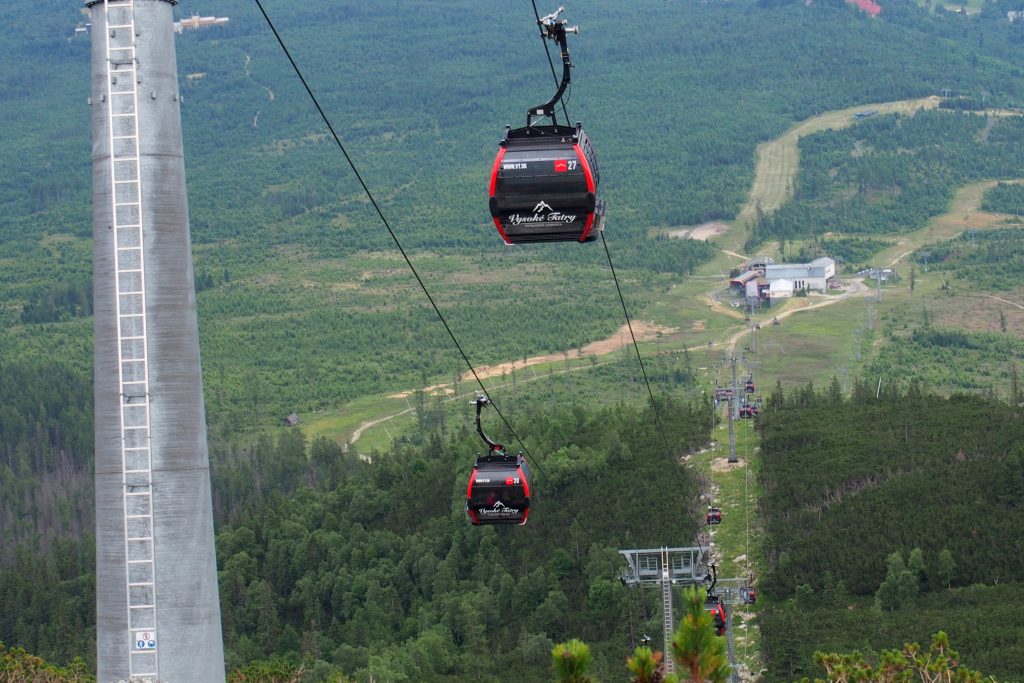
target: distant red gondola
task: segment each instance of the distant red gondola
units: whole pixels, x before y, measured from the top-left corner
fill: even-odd
[[[709,525],[717,525],[721,523],[722,519],[722,513],[719,507],[709,507],[706,516],[706,523]]]
[[[705,602],[705,609],[713,618],[713,624],[716,631],[716,635],[720,636],[725,635],[726,629],[726,616],[724,608],[718,596],[709,594]]]
[[[716,590],[717,580],[717,568],[713,562],[710,566],[711,573],[705,579],[710,581],[706,596],[704,608],[713,617],[713,624],[716,631],[716,635],[720,636],[725,635],[727,623],[727,617],[724,608]]]
[[[467,486],[465,511],[472,525],[511,524],[522,525],[526,523],[530,509],[529,466],[522,453],[515,455],[507,455],[504,445],[494,442],[482,430],[481,409],[491,403],[486,396],[480,395],[475,398],[477,431],[489,448],[488,454],[478,457]]]

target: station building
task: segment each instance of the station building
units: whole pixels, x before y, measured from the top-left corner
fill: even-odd
[[[805,264],[776,264],[767,259],[756,259],[748,263],[745,271],[730,280],[730,285],[744,293],[748,299],[752,297],[769,300],[788,297],[799,291],[826,291],[830,286],[830,281],[834,281],[836,273],[836,265],[834,260],[828,257],[822,257]]]

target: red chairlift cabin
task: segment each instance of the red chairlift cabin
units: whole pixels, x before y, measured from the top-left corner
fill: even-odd
[[[739,589],[740,600],[743,604],[752,605],[756,603],[757,596],[756,591],[752,586],[744,586]]]
[[[725,635],[726,629],[726,616],[724,608],[718,596],[717,595],[709,594],[705,602],[705,610],[711,614],[713,618],[713,624],[716,631],[716,635],[721,636]]]
[[[753,379],[750,378],[745,381],[745,393],[754,393],[756,389]]]
[[[514,456],[507,454],[504,446],[489,439],[482,430],[481,409],[491,402],[486,396],[480,395],[475,400],[477,415],[476,419],[478,433],[488,445],[488,454],[478,457],[467,486],[465,511],[472,525],[512,524],[525,525],[529,514],[531,493],[529,482],[529,467],[522,453]]]
[[[709,507],[706,516],[706,525],[717,525],[721,523],[722,519],[722,513],[719,507]]]
[[[563,76],[557,92],[548,102],[528,110],[526,127],[514,129],[507,127],[492,169],[489,188],[489,209],[496,227],[506,244],[561,241],[589,242],[595,240],[604,227],[604,202],[598,199],[600,175],[593,146],[578,122],[575,126],[557,124],[554,106],[561,98],[570,82],[570,63],[565,34],[578,32],[578,27],[566,27],[566,20],[557,20],[562,8],[538,21],[543,36],[559,44],[563,62]],[[532,125],[535,118],[549,118],[552,125]]]

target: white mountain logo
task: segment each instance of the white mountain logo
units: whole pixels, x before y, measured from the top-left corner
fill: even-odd
[[[544,211],[548,211],[549,212],[553,211],[552,207],[542,200],[534,207],[534,213],[540,213]]]

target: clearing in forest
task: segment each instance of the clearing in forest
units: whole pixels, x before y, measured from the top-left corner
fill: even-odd
[[[972,183],[960,188],[955,194],[948,211],[931,219],[926,227],[911,233],[899,236],[895,245],[879,253],[877,260],[890,268],[897,265],[911,254],[925,245],[950,240],[966,230],[981,230],[1004,225],[1008,215],[980,211],[980,206],[986,192],[1001,181],[990,180]],[[1014,180],[1009,182],[1021,184],[1024,180]]]
[[[940,101],[937,96],[920,99],[862,105],[825,113],[796,124],[780,137],[758,146],[755,179],[747,202],[737,218],[737,223],[742,224],[755,218],[758,204],[764,212],[770,212],[780,207],[792,194],[793,183],[799,166],[799,154],[797,144],[800,137],[826,130],[838,130],[854,123],[856,112],[875,110],[880,114],[897,113],[910,114],[920,109],[937,107]]]

